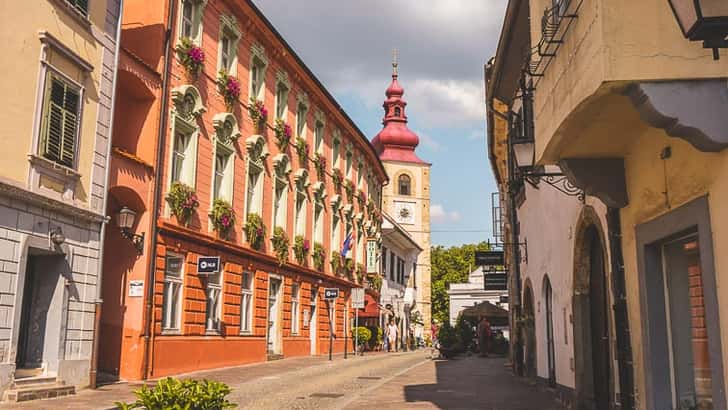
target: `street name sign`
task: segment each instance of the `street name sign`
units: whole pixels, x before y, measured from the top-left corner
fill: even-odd
[[[218,273],[220,269],[220,256],[199,256],[198,261],[197,268],[198,274],[207,274]]]
[[[365,308],[365,292],[364,288],[356,288],[352,289],[352,307],[356,309],[361,309]]]
[[[337,288],[325,288],[324,291],[324,300],[328,300],[328,301],[337,299],[339,295],[339,289]]]

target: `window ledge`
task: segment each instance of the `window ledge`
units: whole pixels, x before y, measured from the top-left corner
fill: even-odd
[[[253,336],[253,332],[251,331],[242,331],[238,334],[240,334],[240,336]]]
[[[180,336],[182,335],[182,331],[179,329],[162,329],[161,334],[161,335],[168,336]]]
[[[49,0],[50,2],[58,5],[61,10],[65,11],[65,13],[71,17],[83,27],[90,32],[92,24],[88,17],[77,10],[69,3],[65,0]]]
[[[75,170],[63,165],[58,164],[43,157],[33,154],[29,154],[28,159],[31,170],[30,191],[39,192],[51,193],[59,199],[65,201],[75,201],[76,187],[81,179],[81,174]]]
[[[205,336],[220,336],[221,334],[220,330],[216,329],[206,329],[205,332]]]

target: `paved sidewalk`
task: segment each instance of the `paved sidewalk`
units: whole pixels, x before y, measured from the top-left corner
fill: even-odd
[[[478,356],[461,356],[452,360],[432,360],[411,369],[363,393],[357,398],[348,402],[344,408],[349,409],[464,409],[497,410],[561,410],[565,408],[557,402],[555,393],[524,379],[513,376],[504,359],[496,358],[482,358]]]

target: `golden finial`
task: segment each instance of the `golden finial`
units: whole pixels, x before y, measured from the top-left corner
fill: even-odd
[[[392,62],[393,72],[393,76],[397,76],[398,74],[398,52],[396,48],[393,51],[393,58]]]

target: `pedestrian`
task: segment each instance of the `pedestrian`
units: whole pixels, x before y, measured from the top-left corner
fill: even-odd
[[[414,328],[414,335],[416,342],[416,347],[419,348],[423,347],[424,343],[423,342],[423,326],[419,324],[416,324]]]
[[[389,324],[387,328],[387,336],[389,348],[388,352],[389,351],[397,351],[398,328],[394,322],[394,320],[390,320]]]
[[[482,316],[477,328],[478,340],[479,347],[480,351],[480,355],[484,357],[488,357],[488,353],[490,345],[491,331],[491,327],[489,322],[485,316]]]

